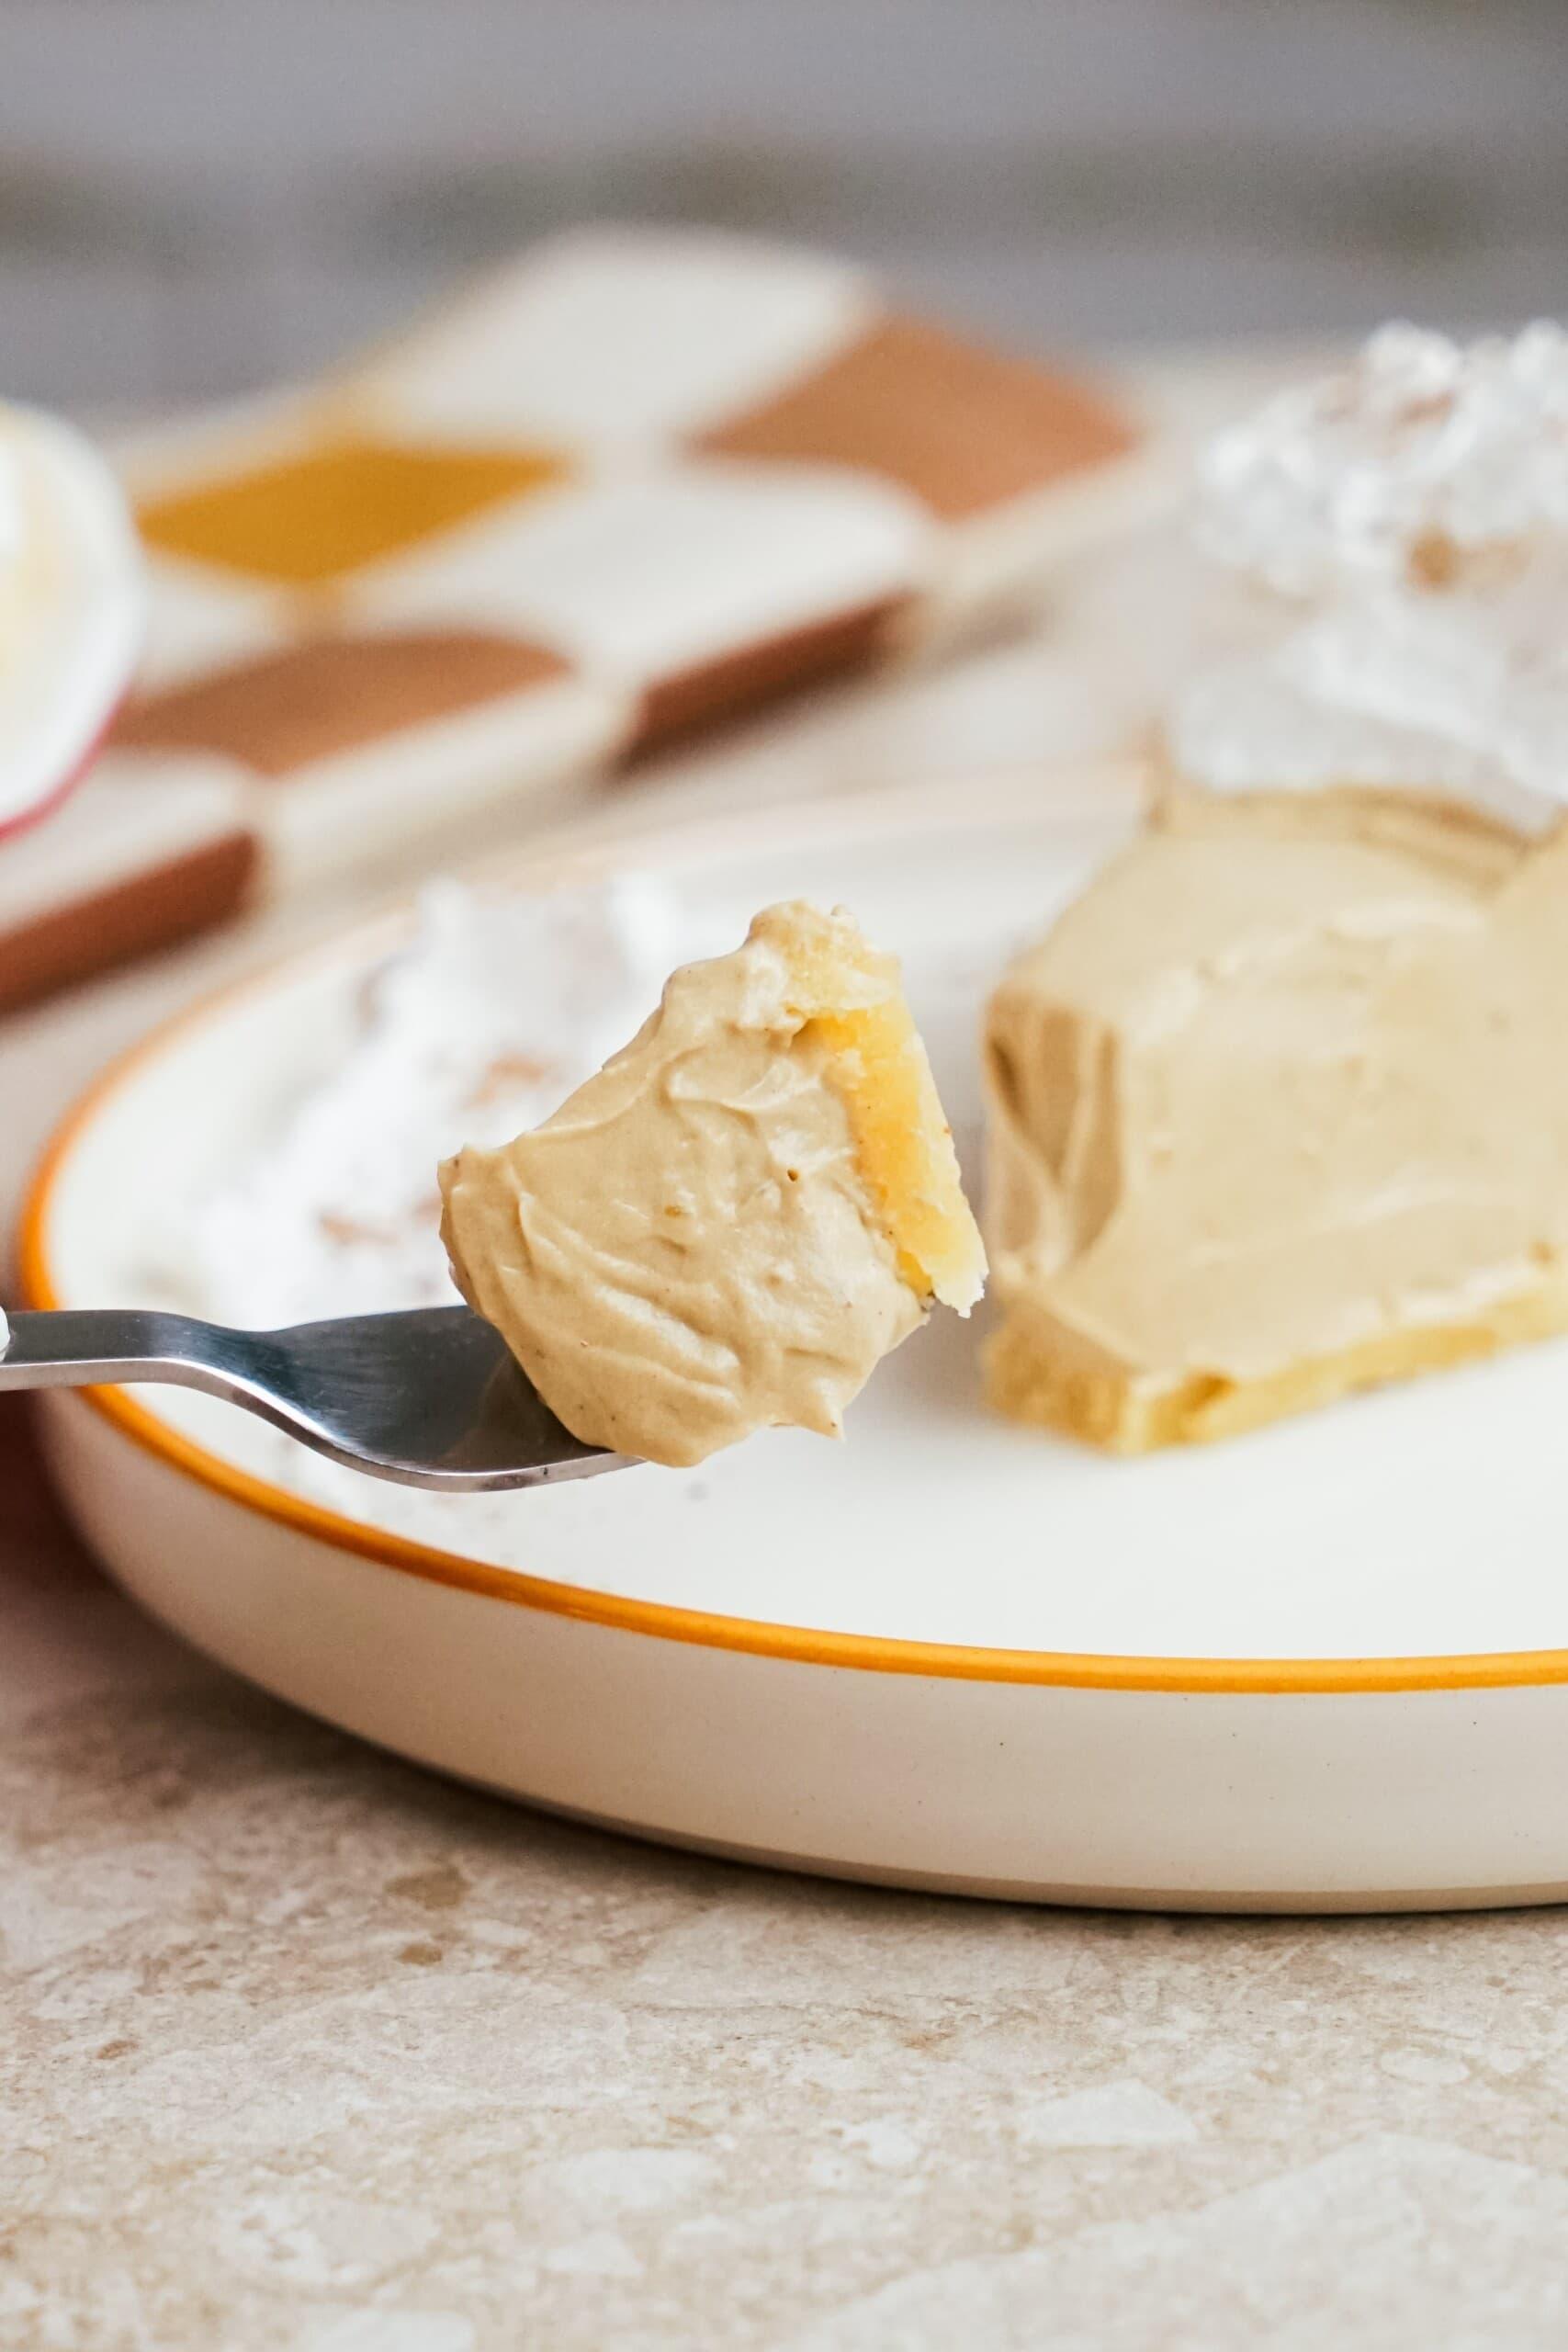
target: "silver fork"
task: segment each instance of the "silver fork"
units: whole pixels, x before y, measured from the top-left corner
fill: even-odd
[[[141,1383],[179,1385],[210,1393],[254,1412],[325,1456],[377,1477],[451,1493],[525,1487],[628,1466],[627,1458],[580,1442],[551,1414],[491,1326],[464,1306],[354,1317],[271,1331],[237,1330],[175,1314],[137,1310],[69,1310],[17,1313],[0,1329],[0,1391]]]

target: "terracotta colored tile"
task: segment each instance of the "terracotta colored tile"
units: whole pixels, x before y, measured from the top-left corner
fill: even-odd
[[[241,910],[259,862],[259,844],[249,831],[238,830],[54,904],[0,928],[0,1012],[11,1011],[215,926]]]
[[[974,345],[917,319],[892,316],[819,370],[778,397],[703,436],[697,446],[708,453],[748,458],[817,462],[857,467],[899,481],[946,520],[960,519],[1127,453],[1136,443],[1133,427],[1102,395],[1073,379]]]
[[[674,736],[764,703],[775,695],[870,663],[885,650],[894,623],[908,600],[894,597],[750,644],[658,681],[643,696],[632,749],[639,753]]]
[[[199,751],[223,755],[267,777],[281,778],[318,760],[569,674],[570,664],[552,650],[518,638],[454,629],[311,639],[140,699],[125,711],[115,732],[118,745],[142,751]]]
[[[498,504],[562,479],[568,470],[564,458],[544,449],[425,449],[357,437],[323,445],[296,457],[148,502],[138,512],[143,536],[152,548],[298,588],[315,586],[411,548]]]

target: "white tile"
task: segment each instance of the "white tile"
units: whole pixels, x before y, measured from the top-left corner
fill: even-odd
[[[642,477],[585,483],[525,501],[425,550],[418,560],[362,574],[352,589],[352,611],[376,626],[426,613],[521,628],[615,680],[635,684],[668,676],[736,649],[912,589],[936,560],[937,534],[915,499],[870,477],[805,467],[767,467],[714,462]]]
[[[593,232],[552,243],[493,279],[388,357],[367,379],[392,422],[406,430],[503,439],[520,435],[561,443],[648,444],[693,432],[763,399],[818,367],[854,337],[873,312],[873,297],[856,271],[819,255],[704,232]]]

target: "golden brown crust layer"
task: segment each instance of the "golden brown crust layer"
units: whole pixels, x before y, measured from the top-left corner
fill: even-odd
[[[1478,1317],[1382,1336],[1334,1355],[1301,1363],[1265,1378],[1236,1380],[1215,1374],[1191,1374],[1163,1391],[1140,1387],[1124,1374],[1072,1362],[1016,1318],[987,1340],[982,1351],[987,1401],[1009,1418],[1068,1435],[1118,1454],[1132,1455],[1171,1445],[1205,1443],[1235,1436],[1364,1391],[1486,1358],[1514,1345],[1568,1332],[1568,1275],[1543,1272],[1539,1287],[1518,1293]]]

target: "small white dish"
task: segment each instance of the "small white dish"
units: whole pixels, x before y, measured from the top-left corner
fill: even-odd
[[[444,1771],[593,1821],[760,1860],[927,1887],[1095,1904],[1256,1909],[1360,1909],[1556,1901],[1568,1894],[1568,1491],[1562,1476],[1568,1348],[1555,1343],[1355,1402],[1224,1446],[1122,1464],[1008,1426],[979,1403],[972,1329],[943,1315],[887,1363],[852,1413],[844,1447],[791,1432],[762,1438],[690,1474],[643,1469],[507,1501],[528,1537],[527,1571],[495,1564],[495,1504],[425,1498],[418,1533],[390,1531],[407,1498],[366,1482],[347,1521],[258,1476],[244,1418],[209,1400],[154,1391],[49,1397],[48,1439],[72,1510],[111,1568],[160,1617],[216,1657],[312,1712]],[[972,1173],[978,1131],[974,1024],[994,973],[1134,821],[1137,779],[1121,771],[1059,782],[1014,779],[645,838],[613,860],[664,872],[698,916],[742,922],[761,903],[796,892],[852,905],[874,938],[898,949]],[[175,1164],[222,1171],[348,1033],[363,977],[397,936],[401,917],[195,1010],[112,1070],[64,1125],[36,1188],[21,1241],[29,1305],[146,1303],[137,1270]],[[529,862],[537,882],[604,872],[604,851]]]
[[[0,403],[0,839],[41,819],[65,797],[87,767],[127,689],[141,645],[144,612],[141,552],[134,526],[110,468],[82,434],[42,412]]]

